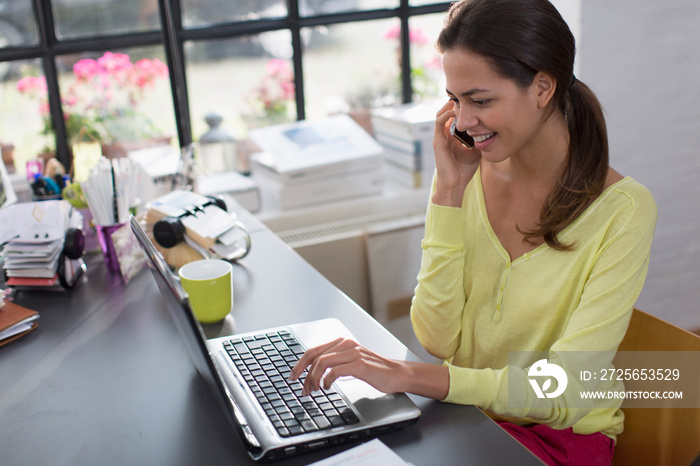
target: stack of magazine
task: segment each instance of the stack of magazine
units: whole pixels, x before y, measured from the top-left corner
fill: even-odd
[[[381,193],[383,189],[384,178],[382,170],[382,148],[363,128],[347,115],[337,115],[319,120],[308,120],[256,129],[250,132],[250,137],[262,151],[253,157],[253,177],[258,183],[265,201],[270,201],[272,208],[289,209]]]
[[[384,170],[387,180],[391,180],[403,186],[414,188],[429,186],[434,172],[434,153],[432,144],[434,132],[436,113],[445,102],[419,102],[389,107],[373,109],[371,115],[371,120],[375,138],[383,146],[385,163]]]

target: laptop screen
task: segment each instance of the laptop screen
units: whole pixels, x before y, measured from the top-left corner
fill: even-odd
[[[228,393],[228,389],[223,385],[220,378],[217,374],[218,370],[209,355],[208,349],[205,343],[206,338],[200,325],[191,310],[187,299],[187,295],[182,288],[176,275],[172,272],[161,254],[154,246],[138,222],[136,218],[132,216],[130,222],[131,228],[135,235],[141,248],[147,257],[147,261],[162,295],[165,299],[168,310],[178,330],[197,369],[220,404],[225,408],[224,410],[233,421],[235,416],[228,401],[224,399],[223,393]]]

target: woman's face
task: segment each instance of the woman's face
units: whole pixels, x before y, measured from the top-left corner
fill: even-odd
[[[457,129],[466,132],[475,139],[475,148],[479,149],[484,159],[493,163],[505,160],[514,154],[527,150],[537,143],[537,136],[542,126],[543,113],[538,96],[537,78],[528,88],[523,90],[512,80],[499,76],[488,61],[482,56],[463,49],[452,49],[444,52],[443,65],[446,77],[446,87],[449,98],[454,101],[457,124]]]

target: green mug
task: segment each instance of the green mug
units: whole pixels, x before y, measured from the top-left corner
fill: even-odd
[[[202,323],[214,323],[223,320],[231,310],[233,305],[233,291],[232,266],[229,262],[218,259],[204,259],[187,263],[181,267],[178,272],[182,286],[187,293],[190,305],[197,319]]]

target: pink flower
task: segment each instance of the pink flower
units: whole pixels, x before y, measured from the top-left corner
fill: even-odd
[[[75,64],[73,68],[74,74],[76,78],[79,82],[88,82],[97,76],[98,76],[104,72],[102,68],[95,60],[89,59],[82,59]]]
[[[427,36],[422,29],[418,28],[409,28],[409,39],[410,43],[418,45],[423,45],[428,44],[429,40]],[[400,40],[401,30],[400,24],[396,24],[389,28],[384,35],[384,40]]]
[[[39,110],[40,114],[44,117],[48,116],[50,110],[48,101],[44,101],[39,104]]]
[[[430,60],[426,63],[426,67],[433,70],[440,71],[443,69],[442,58],[441,56],[435,56]]]
[[[384,39],[389,40],[399,40],[400,38],[401,28],[400,24],[397,23],[388,29],[384,35]]]
[[[422,29],[419,28],[415,29],[409,29],[409,39],[410,43],[420,45],[425,45],[430,41]]]
[[[16,86],[17,90],[21,93],[26,94],[34,93],[44,95],[47,91],[46,81],[44,76],[36,77],[32,76],[28,76],[19,80]]]
[[[278,76],[276,75],[283,76],[291,73],[290,69],[287,61],[280,59],[270,59],[266,66],[267,73],[272,76]]]
[[[129,55],[121,53],[106,52],[103,56],[97,59],[98,65],[108,73],[113,74],[126,73],[130,72],[133,67]]]

